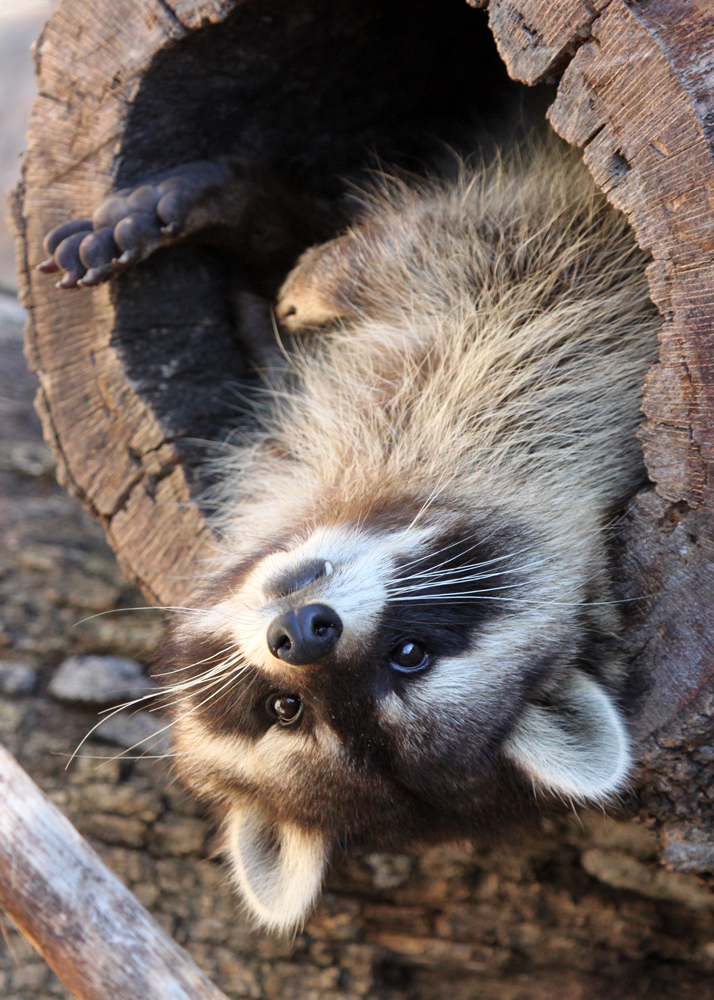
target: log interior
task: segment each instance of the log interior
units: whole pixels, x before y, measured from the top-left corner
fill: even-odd
[[[497,137],[507,118],[542,121],[552,87],[528,88],[509,79],[484,16],[459,0],[436,4],[428,0],[406,3],[402,0],[295,0],[281,5],[255,0],[239,5],[223,22],[204,26],[159,52],[143,77],[123,134],[116,184],[122,187],[178,163],[232,153],[252,164],[268,166],[322,198],[338,199],[351,179],[359,181],[381,161],[420,173],[449,156],[448,147],[469,154],[476,131]],[[115,314],[113,341],[138,392],[149,404],[171,440],[185,439],[180,450],[188,464],[199,451],[191,441],[218,438],[240,420],[236,385],[252,378],[244,353],[233,334],[222,282],[220,259],[204,247],[182,247],[163,252],[117,282],[113,290]],[[192,476],[194,497],[204,484],[203,476]]]

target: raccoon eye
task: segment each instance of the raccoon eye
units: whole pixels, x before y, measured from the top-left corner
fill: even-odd
[[[280,725],[285,726],[297,724],[303,712],[303,705],[302,700],[299,695],[292,694],[286,695],[271,695],[266,702],[266,707],[268,714],[278,721]]]
[[[390,656],[391,664],[393,668],[400,672],[409,673],[424,669],[429,664],[429,656],[424,647],[418,642],[410,640],[400,643],[392,649]]]

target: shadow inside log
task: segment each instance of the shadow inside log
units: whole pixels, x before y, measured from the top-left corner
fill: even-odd
[[[279,4],[264,0],[240,4],[224,22],[205,26],[160,52],[142,79],[123,138],[116,186],[123,187],[179,163],[226,154],[238,155],[249,164],[265,166],[299,183],[313,195],[333,202],[343,197],[348,185],[366,180],[381,162],[420,174],[454,163],[454,154],[473,154],[478,140],[497,143],[507,132],[545,122],[544,112],[554,93],[551,87],[526,88],[510,79],[498,55],[485,15],[456,0],[436,4],[431,0],[296,0]],[[216,441],[246,418],[241,395],[256,377],[235,331],[227,301],[220,257],[206,248],[187,246],[160,253],[115,283],[113,290],[116,321],[114,337],[130,379],[164,426],[167,439],[179,441],[195,497],[207,486],[208,474],[199,466],[203,449],[196,441]]]

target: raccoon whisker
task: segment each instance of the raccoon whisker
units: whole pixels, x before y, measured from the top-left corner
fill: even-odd
[[[417,575],[428,572],[433,573],[448,565],[461,556],[479,547],[483,544],[484,539],[480,539],[471,546],[458,552],[437,564],[429,570],[420,571]],[[535,547],[531,546],[528,548],[477,563],[470,564],[464,568],[482,568],[500,562],[511,559],[526,552],[533,551]],[[406,563],[402,564],[402,569],[407,569],[411,566],[417,565],[425,559],[423,555]],[[443,552],[460,544],[458,540],[437,551],[434,555],[439,555]],[[411,578],[409,577],[400,577],[396,579]]]
[[[66,768],[68,768],[83,745],[89,739],[99,726],[118,713],[127,709],[143,703],[148,700],[157,699],[163,692],[157,691],[117,706],[111,709],[106,709],[99,713],[102,717],[83,737],[67,761]]]
[[[411,530],[422,516],[431,506],[442,492],[445,487],[443,481],[437,485],[422,506],[412,521],[408,526],[406,530]]]
[[[186,666],[180,667],[167,671],[152,673],[152,677],[157,678],[161,678],[170,676],[187,670],[199,665],[200,664],[192,664]],[[168,690],[165,687],[164,690]]]
[[[396,587],[389,585],[390,590],[416,591],[431,586],[443,586],[491,580],[502,580],[507,583],[507,577],[527,575],[526,567],[517,567],[509,570],[501,570],[489,573],[475,573],[465,572],[441,573],[432,575],[426,574],[401,581],[394,581],[400,585]],[[531,568],[535,568],[532,564]]]
[[[84,754],[76,754],[76,759],[83,760],[98,760],[104,763],[109,763],[116,760],[134,760],[138,759],[136,755],[131,755],[126,751],[114,755],[108,756]],[[159,754],[152,755],[145,752],[141,753],[140,758],[144,760],[158,760],[169,759],[173,757],[181,756],[188,751]],[[70,755],[66,753],[52,752],[54,756],[70,757]]]
[[[109,609],[86,617],[74,623],[73,628],[88,621],[106,615],[125,612],[148,611],[168,611],[180,613],[209,614],[214,613],[208,609],[204,609],[179,606],[168,606],[150,605],[144,606]]]
[[[168,708],[173,707],[186,699],[201,695],[212,687],[227,680],[238,676],[248,669],[250,665],[244,662],[240,663],[231,663],[227,661],[221,672],[211,676],[207,675],[196,679],[198,691],[188,691],[189,685],[166,691],[168,695],[183,694],[183,697],[164,705]]]
[[[454,582],[496,578],[512,574],[523,573],[552,562],[555,557],[549,557],[544,559],[521,565],[499,569],[491,573],[484,573],[470,574],[471,569],[481,569],[481,564],[468,565],[454,569],[439,570],[413,574],[408,576],[395,578],[395,583],[402,583],[410,581],[445,579]]]
[[[438,601],[440,602],[458,600],[508,601],[510,603],[523,603],[544,604],[548,605],[555,602],[545,601],[521,601],[515,598],[499,597],[492,597],[484,596],[484,592],[468,592],[454,594],[418,595],[397,596],[393,598],[389,597],[386,600],[401,603],[415,601]],[[572,602],[576,604],[580,602]]]
[[[507,602],[513,604],[552,607],[594,607],[616,605],[635,602],[661,596],[657,593],[648,594],[638,597],[605,601],[560,601],[549,599],[525,599],[506,597],[493,597],[483,596],[484,592],[467,592],[460,594],[400,596],[386,599],[397,602],[418,601],[443,601],[447,596],[449,601],[455,600],[494,601]]]
[[[162,689],[164,694],[174,694],[204,685],[215,678],[219,679],[225,676],[227,671],[244,664],[241,653],[234,653],[233,655],[215,665],[205,672],[195,677],[188,680],[169,685]]]
[[[437,556],[462,543],[458,539],[441,547],[430,555]],[[425,557],[422,554],[401,564],[401,569],[407,569],[423,561]],[[471,551],[479,546],[480,540],[465,550],[461,550],[462,553]],[[436,565],[443,565],[457,557],[456,555]]]
[[[460,556],[472,551],[481,546],[495,536],[496,528],[489,535],[478,534],[478,538],[473,544],[444,560],[440,563],[436,564],[435,569],[448,564]],[[439,548],[429,554],[433,557],[438,556],[447,551],[462,544],[463,539],[457,539]],[[499,557],[496,561],[502,561],[532,550],[535,546],[529,546],[525,548]],[[424,556],[423,554],[401,564],[401,569],[407,569],[423,561]],[[482,564],[485,565],[495,560],[490,560]]]
[[[206,698],[201,701],[184,714],[173,720],[170,725],[163,728],[169,728],[190,715],[207,704],[219,695],[223,691],[229,688],[241,671],[237,670],[234,674],[230,675],[223,686],[214,691]],[[161,733],[163,730],[159,730]]]
[[[66,766],[68,767],[85,742],[89,739],[99,726],[120,712],[143,704],[164,697],[171,688],[162,688],[156,691],[152,691],[140,697],[121,704],[110,709],[104,709],[98,714],[103,717],[86,733],[69,758]],[[200,665],[211,660],[220,653],[189,665],[186,669]],[[227,652],[230,647],[221,652]],[[192,682],[185,682],[187,686]]]
[[[178,686],[162,691],[164,699],[173,695],[184,695],[184,697],[190,697],[207,689],[225,679],[227,671],[232,669],[232,666],[227,666],[218,673],[203,675],[190,684]],[[164,702],[163,707],[170,707],[177,702]]]
[[[249,681],[245,687],[244,691],[242,693],[242,697],[245,699],[256,682],[257,678],[257,673]],[[218,717],[225,718],[225,712]]]
[[[430,596],[437,600],[449,599],[453,594],[447,589],[451,581],[440,583],[428,583],[412,588],[405,588],[388,591],[387,600],[397,596],[405,600],[412,596],[416,599],[420,599],[425,596]],[[472,589],[464,592],[476,596],[489,593],[517,589],[530,586],[531,580],[526,580],[521,582],[489,587]],[[464,585],[473,581],[467,580],[454,580],[454,585]],[[425,590],[437,591],[430,595],[420,593]]]
[[[410,574],[396,577],[394,582],[402,582],[414,579],[424,579],[438,577],[445,577],[487,568],[505,560],[514,558],[515,553],[507,556],[497,558],[477,563],[468,564],[454,568],[455,567],[440,568],[444,563],[440,564],[436,567]],[[532,563],[499,569],[493,575],[517,572],[549,562],[554,558],[550,556]]]
[[[467,590],[460,593],[453,593],[446,591],[441,593],[425,594],[408,591],[398,592],[395,597],[388,593],[387,600],[405,602],[411,599],[416,600],[428,600],[441,601],[467,597],[474,599],[487,599],[483,596],[490,593],[516,589],[529,586],[531,581],[524,581],[523,583],[510,585],[502,587],[494,587],[472,590]]]
[[[404,576],[395,577],[394,582],[400,582],[421,577],[429,577],[439,575],[447,575],[453,572],[459,573],[474,569],[479,569],[538,550],[537,546],[533,545],[483,562],[464,565],[455,570],[448,568],[448,564],[454,561],[459,555],[455,555],[431,568],[415,573]],[[513,573],[547,564],[557,559],[558,555],[554,553],[547,555],[543,558],[534,562],[505,569],[498,571],[504,573]],[[591,544],[592,535],[572,543],[571,552],[578,547]],[[460,555],[471,551],[488,540],[488,535],[468,548],[461,550]],[[402,565],[402,569],[417,564],[425,557],[421,556]],[[456,540],[435,553],[436,555],[460,543]],[[602,527],[601,532],[611,530],[613,526],[612,522]]]
[[[215,659],[224,655],[237,648],[238,642],[233,642],[223,649],[199,661],[194,661],[182,667],[176,668],[175,670],[165,671],[153,674],[154,677],[162,677],[166,676],[194,668],[210,662]]]
[[[176,719],[174,719],[153,733],[123,751],[124,754],[129,753],[150,740],[154,740],[163,733],[172,728],[175,724],[194,712],[213,699],[223,689],[219,689],[194,707],[188,712]],[[85,741],[97,727],[96,725],[85,737],[71,756],[66,766],[68,767],[76,755],[78,750]],[[118,758],[119,754],[105,760],[108,763]],[[126,706],[120,706],[117,711]],[[176,756],[174,755],[165,755],[168,756]],[[224,686],[229,686],[229,683]]]

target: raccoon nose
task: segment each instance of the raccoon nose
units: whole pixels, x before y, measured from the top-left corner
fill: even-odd
[[[276,657],[292,665],[306,665],[320,661],[330,654],[336,646],[343,628],[341,620],[335,611],[327,605],[311,604],[296,610],[292,609],[281,615],[272,622],[268,629],[267,640],[270,651]]]

